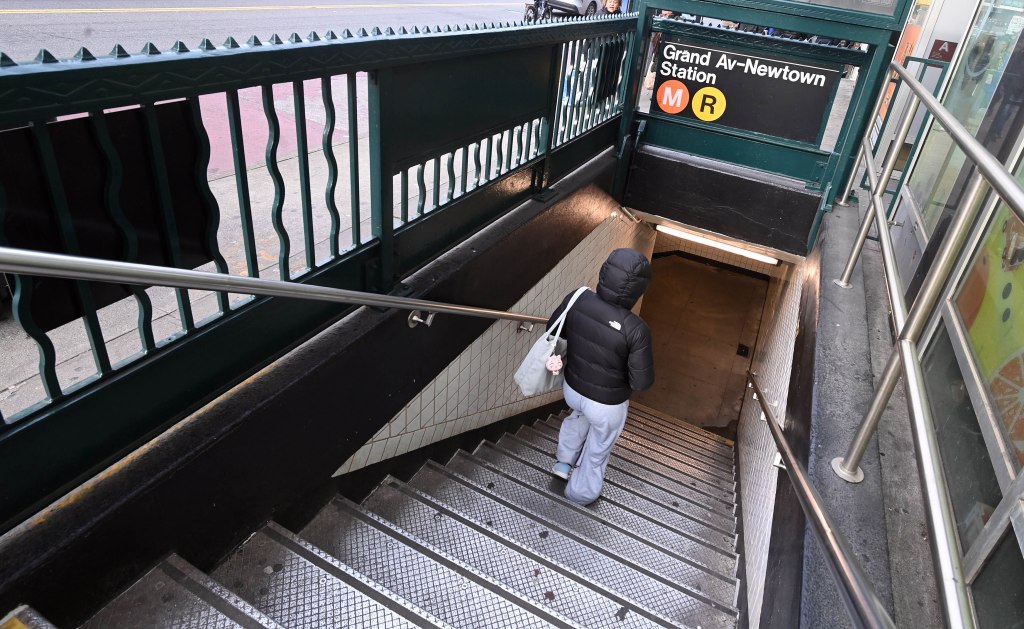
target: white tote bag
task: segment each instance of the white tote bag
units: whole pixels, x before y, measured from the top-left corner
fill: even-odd
[[[564,368],[556,374],[547,369],[547,359],[553,355],[566,356],[567,344],[560,336],[565,319],[569,311],[580,295],[587,291],[588,287],[582,287],[576,291],[564,310],[554,323],[551,329],[546,330],[542,337],[535,342],[514,375],[514,379],[524,396],[531,396],[561,388],[564,378]]]

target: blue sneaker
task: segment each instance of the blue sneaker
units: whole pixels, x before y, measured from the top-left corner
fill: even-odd
[[[560,462],[556,462],[553,466],[551,470],[553,474],[564,480],[568,480],[572,470],[572,467],[567,463]]]

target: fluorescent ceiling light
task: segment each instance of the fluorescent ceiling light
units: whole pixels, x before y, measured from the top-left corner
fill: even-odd
[[[683,231],[662,225],[657,225],[656,229],[661,232],[689,241],[722,250],[768,264],[773,265],[777,265],[779,260],[769,256],[751,251],[746,250],[739,247],[714,240],[689,232]]]

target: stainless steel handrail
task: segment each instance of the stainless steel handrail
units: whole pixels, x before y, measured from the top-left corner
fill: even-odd
[[[356,305],[414,310],[426,313],[439,313],[547,324],[547,318],[483,308],[289,282],[259,278],[252,278],[206,272],[90,258],[0,247],[0,271],[4,272],[148,286],[163,286],[176,288],[306,299]]]
[[[1019,218],[1024,221],[1024,190],[1009,171],[919,82],[896,62],[890,66],[913,92],[913,102],[924,104],[937,123],[943,126],[976,168],[967,185],[961,202],[902,326],[897,325],[898,340],[890,356],[869,406],[844,458],[833,460],[833,468],[837,475],[852,483],[864,478],[859,465],[901,375],[905,380],[916,448],[941,592],[948,627],[975,627],[974,615],[964,576],[956,525],[934,432],[933,416],[927,396],[917,344],[933,314],[956,262],[959,258],[982,205],[980,201],[988,183]],[[872,198],[879,196],[888,180],[884,172],[882,177],[872,183]],[[894,265],[892,249],[883,246],[882,253],[887,270]],[[847,269],[856,264],[863,242],[855,243]],[[877,220],[877,213],[869,210],[865,223]],[[900,139],[890,149],[890,156],[899,150]]]
[[[769,428],[806,518],[817,539],[834,577],[854,625],[859,628],[894,628],[895,624],[871,586],[859,563],[850,551],[838,528],[826,509],[820,496],[810,481],[805,470],[794,453],[770,405],[766,404],[766,399],[754,373],[748,372],[748,379],[753,388]]]

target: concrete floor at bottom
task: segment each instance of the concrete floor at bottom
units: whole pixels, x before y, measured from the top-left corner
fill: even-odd
[[[670,253],[654,259],[652,282],[644,297],[640,313],[651,329],[655,362],[656,382],[650,390],[633,395],[633,400],[694,424],[710,428],[726,428],[738,418],[746,384],[746,375],[758,336],[768,285],[766,277]]]

